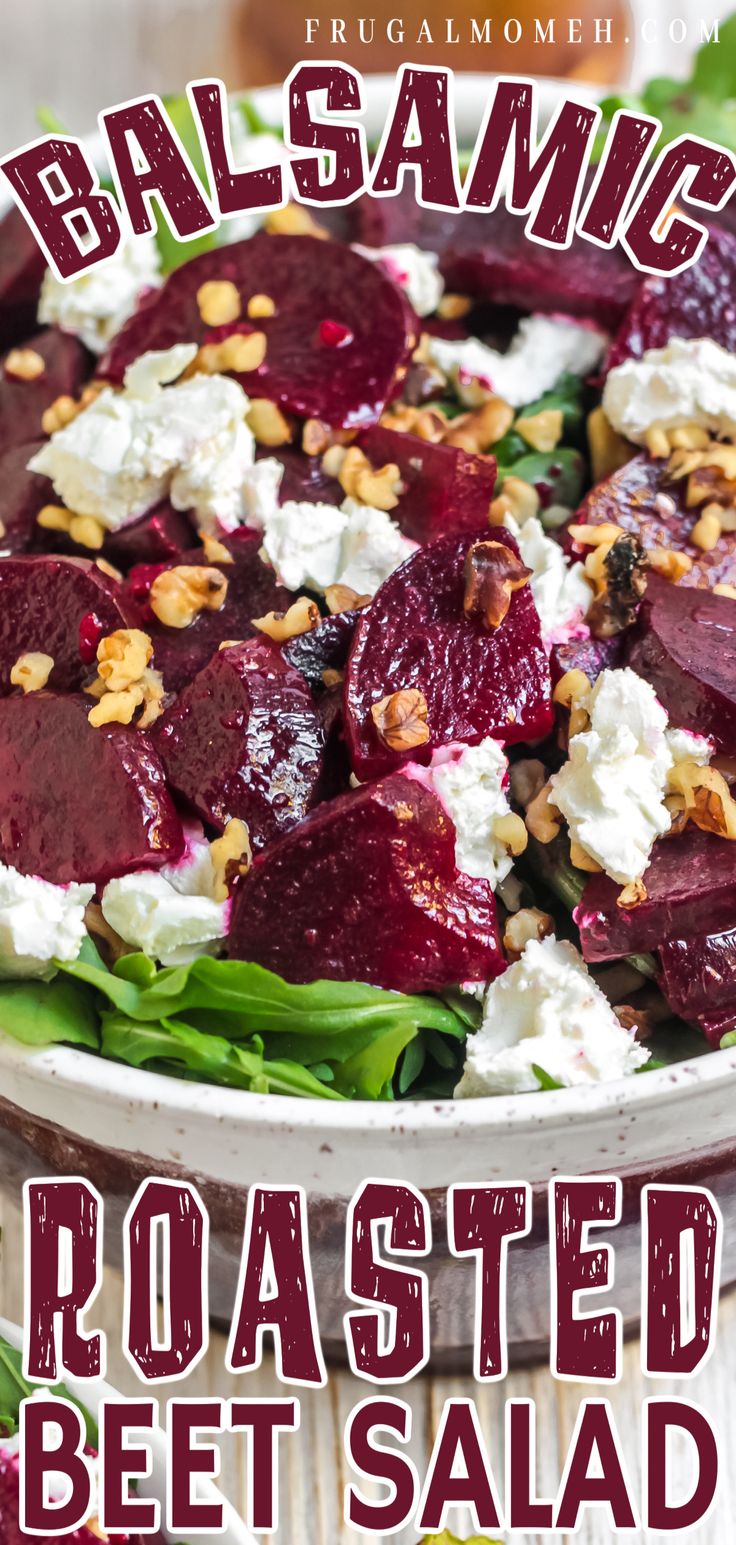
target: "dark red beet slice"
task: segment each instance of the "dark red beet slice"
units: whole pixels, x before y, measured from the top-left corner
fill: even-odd
[[[493,893],[485,880],[471,880],[455,868],[455,829],[437,797],[419,783],[398,773],[323,805],[287,837],[259,856],[235,892],[229,945],[230,955],[262,964],[295,982],[324,978],[364,981],[409,993],[437,989],[462,980],[482,980],[501,973],[505,963],[500,950]]]
[[[423,544],[451,531],[476,531],[487,517],[496,482],[496,461],[491,457],[483,458],[450,446],[427,442],[417,436],[377,426],[362,436],[359,443],[372,465],[377,468],[391,462],[399,466],[404,489],[399,502],[390,513],[407,537]]]
[[[115,586],[91,561],[70,557],[36,556],[17,556],[0,560],[0,692],[10,691],[10,670],[21,654],[33,651],[44,652],[53,658],[55,666],[47,684],[55,691],[78,691],[90,674],[90,664],[80,656],[80,625],[83,619],[94,617],[99,637],[126,625],[125,617],[115,597]]]
[[[324,687],[323,672],[327,670],[341,670],[345,667],[356,624],[360,613],[356,611],[347,611],[324,618],[315,628],[292,639],[282,646],[282,653],[285,659],[303,675],[312,688]]]
[[[618,668],[623,662],[624,654],[624,640],[621,634],[611,638],[600,640],[594,638],[575,640],[563,645],[555,645],[552,649],[550,657],[550,667],[553,684],[556,685],[563,675],[572,669],[582,670],[592,684],[604,669]]]
[[[264,637],[218,652],[186,688],[156,728],[156,743],[170,784],[209,825],[222,829],[233,816],[247,822],[252,848],[257,851],[302,820],[316,796],[323,769],[324,737],[322,724],[303,676],[285,661],[279,649]]]
[[[225,603],[219,611],[202,611],[186,629],[170,628],[155,618],[148,604],[150,587],[157,574],[178,564],[201,565],[209,562],[202,546],[184,553],[168,564],[146,565],[133,568],[122,591],[126,605],[137,610],[139,624],[154,639],[154,665],[162,672],[167,690],[177,692],[203,667],[225,640],[240,641],[256,634],[250,619],[289,608],[291,594],[276,583],[274,571],[259,558],[262,534],[243,527],[222,541],[234,559],[232,563],[219,565],[229,581]]]
[[[103,547],[103,555],[119,568],[125,571],[138,564],[155,564],[180,559],[182,554],[193,546],[195,539],[194,529],[186,515],[167,502],[163,502],[137,520],[106,537]]]
[[[39,294],[46,266],[45,258],[30,227],[18,209],[13,206],[0,222],[0,347],[5,348],[24,339],[34,330]]]
[[[7,370],[7,354],[0,362],[0,454],[10,447],[38,439],[42,432],[42,415],[59,395],[77,396],[90,372],[90,357],[77,339],[54,328],[33,335],[24,346],[38,353],[45,361],[44,372],[32,380],[22,379]]]
[[[703,1020],[718,1026],[724,1017],[732,1017],[736,1009],[736,927],[693,938],[668,940],[660,949],[661,988],[674,1012],[686,1020],[702,1025]],[[720,1030],[716,1044],[725,1030]]]
[[[643,280],[613,343],[606,362],[606,370],[631,357],[640,358],[647,349],[664,347],[671,337],[686,338],[709,337],[730,352],[736,351],[736,235],[719,228],[712,228],[706,246],[697,263],[670,279],[652,276]]]
[[[667,473],[667,463],[641,453],[590,491],[574,516],[572,523],[597,524],[610,521],[637,535],[646,549],[662,547],[684,552],[690,557],[693,566],[678,584],[688,587],[712,588],[716,583],[736,583],[736,532],[723,532],[714,550],[707,553],[690,541],[690,532],[702,512],[700,508],[688,509],[685,503],[685,486],[683,482],[672,482]],[[562,533],[563,544],[576,556],[583,556],[583,550],[571,543]]]
[[[279,447],[276,451],[264,447],[257,454],[257,459],[267,456],[276,457],[284,469],[279,489],[279,503],[295,502],[341,504],[345,496],[344,491],[338,481],[324,472],[320,456],[308,456],[302,451],[294,447]]]
[[[652,684],[673,723],[713,738],[719,751],[736,757],[736,602],[728,597],[684,589],[651,575],[640,610],[636,629],[627,642],[627,663]]]
[[[731,927],[736,913],[736,851],[732,844],[689,825],[681,835],[656,842],[644,879],[648,898],[632,909],[621,909],[616,902],[622,888],[602,873],[590,877],[574,917],[580,930],[584,958],[590,962],[658,949],[667,939],[692,936]]]
[[[540,738],[552,727],[549,666],[541,642],[539,619],[528,585],[514,592],[506,618],[494,631],[464,613],[464,563],[471,540],[470,535],[453,533],[416,550],[388,579],[359,618],[348,666],[345,703],[347,737],[353,769],[361,781],[384,774],[409,758],[428,762],[433,749],[456,740],[473,745],[489,735],[505,743]],[[418,752],[395,753],[381,743],[371,715],[371,706],[402,688],[418,688],[426,699],[430,740]],[[514,539],[504,530],[494,528],[493,537],[518,553]],[[489,537],[487,524],[473,534],[478,541]]]
[[[157,869],[180,858],[184,845],[181,822],[166,787],[161,764],[144,732],[118,725],[94,729],[88,722],[90,698],[36,692],[25,697],[0,698],[0,861],[55,883],[84,882],[106,883],[110,878],[141,869]]]
[[[24,552],[37,545],[40,530],[36,523],[37,514],[44,504],[55,501],[53,486],[47,477],[28,471],[27,463],[46,441],[38,441],[8,447],[0,456],[0,554]]]
[[[397,374],[407,363],[417,332],[416,320],[404,296],[380,267],[339,243],[325,242],[316,247],[314,238],[299,236],[275,238],[260,234],[250,240],[195,258],[174,272],[160,291],[123,327],[100,366],[101,376],[119,382],[128,364],[149,349],[165,349],[179,342],[204,341],[207,335],[195,298],[203,282],[230,280],[240,289],[243,318],[251,295],[268,294],[276,303],[276,315],[253,324],[267,333],[266,359],[258,370],[238,376],[249,396],[269,398],[301,417],[315,417],[343,427],[374,423],[393,391]],[[347,333],[339,338],[327,324],[335,323]]]

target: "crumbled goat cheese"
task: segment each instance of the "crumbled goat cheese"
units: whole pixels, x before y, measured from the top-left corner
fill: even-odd
[[[335,583],[348,585],[359,594],[373,594],[398,565],[415,550],[417,544],[405,537],[387,513],[346,497],[341,507],[295,501],[289,501],[271,511],[265,520],[263,548],[283,584],[294,591],[303,586],[321,593]]]
[[[367,259],[381,264],[388,274],[406,293],[411,305],[418,316],[428,316],[436,311],[444,291],[444,282],[438,270],[438,254],[422,250],[414,244],[399,244],[376,248],[354,244],[354,250]]]
[[[114,256],[69,282],[63,283],[48,269],[41,290],[38,313],[38,321],[45,325],[56,325],[64,331],[76,335],[92,353],[100,354],[135,310],[139,298],[144,291],[159,286],[162,282],[158,249],[153,237],[139,237],[122,244]]]
[[[177,865],[166,866],[159,871],[134,873],[110,881],[103,891],[101,905],[105,920],[126,942],[167,966],[187,964],[201,955],[217,953],[228,928],[230,903],[214,901],[215,876],[209,846],[200,828],[191,828],[187,834],[187,849],[184,857]]]
[[[681,760],[693,760],[702,765],[709,761],[713,745],[706,739],[681,730],[668,730],[667,715],[650,684],[628,668],[604,670],[587,696],[579,701],[589,716],[590,728],[570,738],[567,763],[551,779],[551,799],[567,820],[571,836],[617,882],[625,885],[641,877],[647,866],[654,841],[670,828],[670,816],[664,804],[668,773]]]
[[[84,918],[85,907],[94,895],[94,884],[55,885],[38,877],[22,875],[12,867],[0,864],[0,978],[52,977],[54,973],[53,960],[73,961],[77,958],[86,932]]]
[[[273,457],[255,462],[255,439],[245,420],[250,401],[237,381],[224,376],[200,374],[179,382],[178,378],[196,356],[196,345],[178,345],[169,350],[145,354],[127,370],[123,391],[104,390],[84,411],[58,433],[28,462],[29,469],[50,476],[57,496],[75,513],[94,516],[109,530],[119,530],[167,495],[177,509],[192,511],[201,531],[230,531],[249,521],[261,522],[276,500],[283,468]]]
[[[453,382],[459,398],[466,406],[477,406],[492,395],[498,395],[514,407],[521,407],[534,401],[553,388],[564,373],[587,376],[600,362],[607,342],[606,337],[592,327],[567,318],[536,314],[522,320],[507,353],[502,354],[475,338],[454,341],[431,337],[427,345],[430,358]]]
[[[582,563],[569,564],[559,544],[546,534],[540,520],[533,515],[520,526],[513,516],[507,515],[504,523],[516,538],[523,561],[532,571],[530,586],[540,619],[543,641],[547,649],[587,633],[583,620],[591,604],[593,591],[585,575]]]
[[[455,827],[455,858],[458,869],[472,877],[486,879],[494,890],[510,873],[514,862],[506,847],[494,834],[494,825],[498,818],[510,814],[510,807],[506,794],[508,762],[496,740],[487,738],[474,746],[453,744],[436,751],[428,768],[409,763],[404,769],[405,775],[430,787],[443,804]]]
[[[606,998],[589,973],[579,953],[571,944],[550,937],[528,942],[519,960],[491,983],[486,994],[482,1024],[477,1032],[469,1036],[463,1077],[455,1090],[456,1098],[527,1093],[542,1087],[532,1067],[536,1066],[564,1086],[606,1082],[631,1074],[647,1062],[650,1054],[618,1020]]]
[[[641,359],[629,359],[612,369],[607,376],[602,401],[604,412],[615,430],[635,443],[644,443],[648,431],[656,426],[665,430],[696,424],[716,434],[731,436],[736,434],[736,357],[710,338],[692,339],[671,338],[664,348],[647,350]]]

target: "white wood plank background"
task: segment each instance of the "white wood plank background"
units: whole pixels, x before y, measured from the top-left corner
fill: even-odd
[[[344,1457],[342,1437],[349,1410],[370,1391],[366,1385],[347,1373],[332,1371],[326,1388],[318,1392],[298,1391],[302,1407],[301,1432],[281,1441],[280,1526],[270,1545],[375,1545],[376,1537],[356,1533],[342,1523],[343,1490],[351,1475]],[[502,1477],[503,1404],[508,1397],[531,1397],[538,1404],[539,1496],[555,1494],[580,1400],[601,1390],[553,1380],[545,1367],[511,1373],[503,1385],[477,1386],[469,1379],[424,1376],[395,1392],[413,1407],[413,1435],[410,1451],[422,1475],[445,1399],[454,1394],[474,1398],[496,1473]],[[623,1440],[629,1471],[637,1497],[641,1471],[638,1448],[641,1402],[649,1394],[679,1396],[699,1402],[715,1425],[721,1440],[723,1482],[716,1509],[704,1526],[687,1536],[699,1545],[732,1545],[735,1538],[733,1477],[736,1472],[736,1294],[722,1300],[716,1352],[700,1375],[693,1381],[646,1381],[640,1371],[638,1342],[627,1345],[622,1382],[607,1393]],[[215,1334],[205,1360],[186,1383],[155,1389],[163,1404],[168,1395],[271,1396],[287,1393],[277,1380],[269,1358],[258,1372],[237,1378],[224,1371],[225,1339]],[[22,1314],[22,1231],[19,1213],[0,1198],[0,1313],[18,1322]],[[97,1305],[94,1322],[108,1334],[108,1379],[127,1395],[140,1394],[141,1388],[119,1351],[123,1288],[118,1273],[109,1272]],[[223,1490],[237,1508],[244,1489],[244,1449],[233,1438],[223,1445]],[[604,1517],[591,1512],[575,1538],[577,1545],[610,1545],[613,1536]],[[447,1522],[461,1538],[471,1532],[471,1520],[456,1514]],[[674,1537],[642,1532],[634,1537],[649,1545],[663,1545]],[[392,1537],[396,1545],[416,1545],[417,1534],[412,1528]],[[524,1536],[527,1545],[552,1545],[552,1535]],[[684,1488],[689,1459],[682,1453],[682,1483]]]

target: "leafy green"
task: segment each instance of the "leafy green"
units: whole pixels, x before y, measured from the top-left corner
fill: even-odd
[[[538,1081],[541,1090],[548,1091],[559,1090],[565,1086],[549,1074],[539,1065],[532,1063],[531,1069]]]
[[[58,977],[49,983],[38,981],[0,981],[0,1025],[4,1033],[25,1045],[38,1047],[59,1043],[82,1045],[97,1050],[99,1045],[98,1020],[91,994],[82,987],[62,977]]]
[[[596,158],[602,153],[606,134],[616,111],[623,109],[655,117],[662,123],[662,132],[656,143],[657,151],[684,133],[694,134],[736,151],[736,14],[720,25],[718,41],[705,42],[695,56],[690,81],[684,82],[656,76],[644,86],[640,94],[622,93],[611,95],[601,103],[603,114],[595,151]]]
[[[22,1373],[22,1353],[13,1347],[4,1337],[0,1336],[0,1431],[6,1436],[13,1436],[18,1426],[21,1401],[31,1397],[39,1386],[30,1384]],[[89,1445],[96,1449],[98,1445],[98,1432],[96,1424],[87,1409],[68,1392],[63,1385],[58,1384],[48,1389],[50,1394],[70,1401],[77,1406],[83,1417]]]
[[[462,1044],[472,1017],[467,1005],[461,1013],[452,1003],[428,996],[409,996],[357,983],[327,981],[293,985],[261,967],[249,963],[204,957],[186,966],[160,969],[141,953],[124,956],[108,971],[91,944],[74,963],[56,963],[66,975],[99,993],[103,1002],[101,1053],[136,1066],[146,1065],[236,1088],[330,1098],[390,1099],[396,1072],[409,1045],[421,1034],[433,1037],[427,1044],[433,1060],[441,1066],[445,1037]],[[420,1068],[416,1052],[412,1066]]]

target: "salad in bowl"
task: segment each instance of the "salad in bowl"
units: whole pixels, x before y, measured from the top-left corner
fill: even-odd
[[[419,207],[409,182],[398,196],[317,211],[294,205],[180,247],[167,228],[128,245],[100,271],[63,286],[50,275],[20,214],[6,214],[0,235],[0,1034],[29,1046],[72,1045],[104,1059],[232,1089],[337,1101],[511,1095],[625,1079],[736,1040],[736,308],[736,218],[726,205],[697,264],[669,281],[640,274],[617,249],[535,246],[511,212],[451,214]],[[240,165],[272,159],[278,140],[249,101],[234,103],[231,140]],[[186,105],[171,104],[186,135]]]

